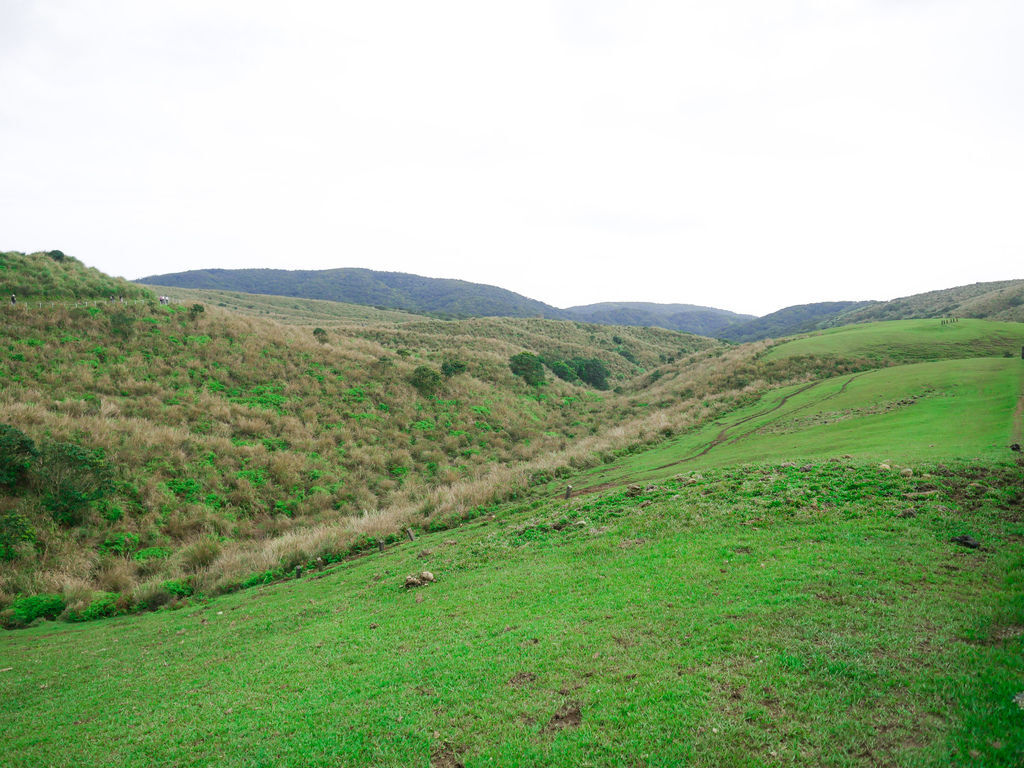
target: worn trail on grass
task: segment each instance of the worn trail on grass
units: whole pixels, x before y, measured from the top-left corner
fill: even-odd
[[[699,452],[690,456],[659,466],[655,469],[661,470],[699,458],[705,455],[728,439],[730,431],[751,420],[765,416],[782,408],[791,398],[819,385],[822,381],[816,381],[802,387],[780,399],[774,406],[766,410],[743,418],[734,423],[723,428],[715,438],[704,448]]]
[[[812,399],[802,405],[798,406],[788,413],[790,417],[803,410],[813,407],[819,407],[824,403],[846,393],[848,387],[854,380],[874,372],[870,371],[856,374],[849,377],[838,390],[817,399]],[[743,434],[738,434],[726,439],[717,440],[715,444],[705,449],[702,453],[684,460],[688,461],[706,454],[713,447],[727,443],[735,443],[756,433],[762,427],[757,427],[752,430]],[[749,417],[737,422],[726,429],[732,429],[754,418],[772,413],[782,407],[788,399],[806,390],[806,388],[792,393],[781,401],[776,407],[762,413]],[[720,439],[726,430],[719,434]],[[665,466],[673,466],[674,462]]]
[[[700,458],[728,440],[730,431],[751,420],[765,416],[782,408],[791,398],[819,385],[822,381],[815,381],[804,386],[780,399],[775,405],[765,410],[743,418],[723,428],[713,440],[699,452],[690,456],[658,466],[657,470],[665,469]],[[604,483],[580,490],[571,495],[589,494],[604,491],[608,489],[633,482],[633,478],[625,478],[621,480]],[[844,383],[840,392],[829,395],[825,399],[841,394],[856,375]]]

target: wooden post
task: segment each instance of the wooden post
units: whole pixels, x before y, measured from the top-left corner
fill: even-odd
[[[411,528],[406,528],[406,532],[410,541],[414,541],[415,539],[414,534]]]
[[[295,578],[298,579],[302,577],[302,566],[300,565],[296,565],[295,568]]]
[[[570,499],[573,485],[567,485],[565,490],[565,494],[564,498],[566,499]]]
[[[378,538],[377,542],[378,550],[383,553],[384,547],[384,542]]]

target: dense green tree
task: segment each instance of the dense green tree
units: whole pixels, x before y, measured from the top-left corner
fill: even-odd
[[[512,356],[509,361],[509,365],[513,374],[522,377],[530,386],[537,386],[545,382],[544,366],[541,358],[536,355],[527,352],[523,352]]]
[[[602,361],[593,358],[585,359],[573,359],[572,364],[577,374],[582,381],[600,390],[606,390],[609,388],[608,381],[609,371]]]

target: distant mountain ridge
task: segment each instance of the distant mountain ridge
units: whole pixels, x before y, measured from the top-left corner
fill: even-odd
[[[573,307],[563,310],[573,319],[593,323],[613,325],[652,326],[710,336],[718,336],[722,329],[731,325],[755,319],[754,315],[746,315],[710,307],[686,304],[664,304],[644,302],[605,302]]]
[[[328,300],[396,309],[417,313],[428,313],[458,317],[477,316],[540,317],[564,320],[562,310],[499,287],[459,280],[423,277],[406,273],[377,271],[359,268],[340,268],[327,270],[231,269],[196,270],[141,278],[138,283],[187,288],[216,289],[252,293]]]
[[[616,325],[658,327],[712,337],[726,325],[754,317],[713,308],[684,304],[662,304],[635,302],[605,303],[561,309],[498,287],[459,280],[424,277],[407,273],[383,272],[358,268],[341,268],[328,270],[234,269],[197,270],[145,277],[136,281],[143,284],[194,289],[209,289],[337,301],[456,318],[474,316],[537,317]]]
[[[971,284],[884,301],[838,301],[793,305],[761,317],[696,305],[641,302],[606,302],[561,309],[496,286],[463,281],[357,268],[325,270],[235,269],[196,270],[140,278],[137,283],[182,288],[209,289],[344,302],[449,318],[482,317],[524,317],[569,320],[606,325],[657,327],[742,342],[776,338],[859,322],[950,316],[1024,322],[1024,279]]]
[[[779,337],[808,332],[839,324],[839,318],[846,312],[869,305],[875,302],[837,301],[839,302],[823,302],[790,306],[764,316],[732,324],[719,330],[718,337],[741,343],[774,337]]]

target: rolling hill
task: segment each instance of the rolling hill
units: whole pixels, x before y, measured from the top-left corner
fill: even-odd
[[[225,269],[199,270],[140,278],[139,283],[184,288],[197,288],[318,299],[395,309],[408,312],[437,314],[456,317],[479,316],[538,317],[559,318],[565,316],[557,308],[498,287],[457,280],[422,277],[406,273],[384,272],[354,268],[327,270]]]
[[[321,299],[453,318],[490,316],[559,319],[610,325],[653,326],[713,337],[723,325],[752,317],[713,308],[682,304],[661,304],[632,302],[596,304],[560,309],[500,288],[458,280],[429,278],[408,274],[356,269],[290,271],[265,269],[243,270],[212,269],[151,276],[138,280],[141,284],[171,288],[185,288]]]
[[[144,292],[122,305],[103,295],[118,282],[39,253],[16,260],[20,285],[38,285],[58,261],[68,284],[93,282],[88,301],[73,291],[0,309],[0,624],[20,629],[0,634],[0,719],[4,724],[4,765],[432,766],[807,765],[1015,765],[1024,762],[1021,680],[1024,676],[1024,461],[1010,447],[1024,432],[1024,324],[973,319],[921,319],[847,325],[788,340],[731,345],[669,330],[505,317],[446,320],[312,300],[184,290],[169,307]],[[604,390],[555,376],[575,362],[600,363],[614,388]],[[525,354],[542,378],[530,385],[511,362]]]
[[[790,306],[761,317],[734,322],[718,329],[716,333],[710,335],[740,343],[769,338],[779,338],[796,334],[809,332],[832,326],[838,323],[843,314],[871,303],[865,302],[841,301],[843,302],[822,302],[810,304]]]
[[[1024,322],[1024,279],[998,282],[979,283],[907,296],[887,301],[829,302],[792,306],[759,318],[729,325],[719,330],[716,337],[738,342],[753,341],[768,338],[777,338],[834,327],[859,323],[911,319],[954,317],[1019,322]]]
[[[653,326],[714,337],[721,337],[721,330],[731,324],[751,320],[753,316],[739,314],[715,308],[684,304],[664,304],[640,302],[607,302],[571,307],[563,311],[570,318],[586,322],[614,325],[639,326]]]
[[[405,519],[416,540],[363,527],[382,542],[349,559],[295,559],[300,537],[286,532],[274,553],[289,567],[214,600],[185,590],[204,583],[201,569],[163,586],[180,591],[164,610],[127,618],[128,603],[106,596],[81,605],[81,588],[17,599],[8,612],[30,617],[30,628],[0,636],[0,703],[9,765],[427,765],[618,766],[627,758],[651,765],[1014,765],[1024,759],[1024,727],[1018,702],[1024,669],[1024,563],[1020,562],[1024,468],[1006,445],[1021,435],[1022,363],[971,342],[1010,330],[987,321],[905,321],[839,329],[782,345],[703,350],[725,365],[709,375],[737,395],[729,409],[708,413],[680,429],[679,418],[699,405],[670,413],[679,431],[650,449],[635,444],[599,466],[571,465],[445,521],[416,512]],[[678,398],[698,380],[692,359],[632,378],[620,404],[644,409]],[[752,377],[778,374],[782,364],[797,381],[751,390]],[[80,625],[44,621],[61,609],[73,618],[113,617]],[[333,528],[324,522],[315,535],[325,542]],[[265,335],[273,326],[254,323],[251,332]],[[852,369],[830,376],[839,359]]]

